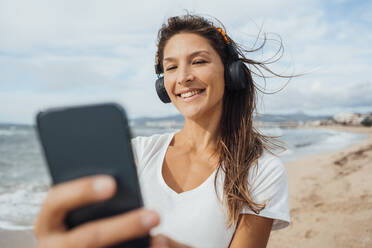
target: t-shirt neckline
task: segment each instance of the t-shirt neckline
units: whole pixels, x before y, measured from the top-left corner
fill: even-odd
[[[158,177],[160,180],[160,184],[166,193],[180,198],[187,195],[195,194],[200,191],[208,185],[209,181],[213,178],[216,172],[217,168],[211,173],[208,178],[204,180],[201,184],[194,188],[190,190],[185,191],[178,193],[171,188],[165,181],[162,174],[162,169],[164,162],[166,153],[171,142],[176,132],[174,132],[169,134],[168,140],[167,140],[163,149],[160,154],[161,154],[160,165],[157,171]]]

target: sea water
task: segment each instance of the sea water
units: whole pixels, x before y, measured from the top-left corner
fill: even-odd
[[[32,228],[34,221],[51,182],[34,127],[28,126],[0,125],[0,229],[19,230]],[[260,130],[265,134],[276,136],[286,144],[287,150],[280,155],[284,161],[292,160],[303,156],[336,150],[358,142],[366,136],[361,134],[343,132],[321,129],[285,129],[277,127],[273,128],[265,128]],[[155,128],[143,128],[133,127],[132,132],[133,136],[148,136],[157,133],[173,132],[178,130]]]

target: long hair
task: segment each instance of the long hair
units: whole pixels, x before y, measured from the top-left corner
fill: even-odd
[[[156,73],[160,74],[164,72],[162,62],[163,58],[164,48],[168,40],[173,36],[180,33],[190,33],[197,34],[207,39],[221,58],[226,70],[226,66],[231,59],[228,45],[233,46],[236,51],[239,55],[239,59],[245,63],[245,69],[247,81],[245,89],[237,91],[232,91],[225,89],[223,100],[223,109],[220,124],[220,138],[219,136],[216,153],[220,156],[214,183],[217,195],[216,186],[218,173],[221,169],[225,174],[223,186],[223,196],[222,201],[227,206],[228,214],[227,226],[231,226],[237,223],[242,208],[246,206],[257,214],[265,207],[265,203],[258,203],[254,201],[251,195],[251,189],[248,183],[248,175],[251,167],[255,166],[265,150],[271,151],[273,149],[280,148],[280,143],[272,137],[261,134],[253,125],[253,117],[256,109],[257,91],[261,91],[252,78],[250,67],[257,69],[255,74],[264,78],[267,77],[259,70],[262,69],[274,75],[279,76],[265,65],[271,62],[261,62],[252,60],[245,57],[245,53],[256,51],[262,48],[266,40],[266,38],[261,46],[253,50],[245,50],[239,47],[231,38],[221,34],[221,31],[212,22],[205,18],[195,15],[187,14],[183,16],[171,17],[161,28],[158,33],[158,38],[156,58]]]

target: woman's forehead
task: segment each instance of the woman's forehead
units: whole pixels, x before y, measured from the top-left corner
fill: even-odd
[[[170,57],[174,57],[193,54],[199,51],[205,51],[205,54],[209,54],[211,55],[215,52],[207,39],[197,34],[189,33],[181,33],[173,36],[168,40],[164,48],[164,54],[163,58],[166,59]]]

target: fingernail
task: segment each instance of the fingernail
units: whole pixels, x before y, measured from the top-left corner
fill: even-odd
[[[145,214],[144,214],[142,218],[142,222],[144,226],[149,228],[155,226],[157,222],[158,216],[153,212],[149,212]]]
[[[101,196],[103,196],[107,194],[111,191],[115,184],[114,180],[111,177],[107,176],[102,176],[98,178],[97,178],[94,183],[93,186],[95,192]]]

